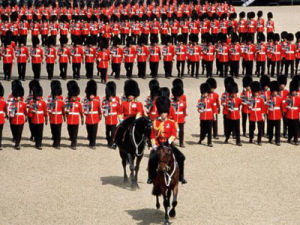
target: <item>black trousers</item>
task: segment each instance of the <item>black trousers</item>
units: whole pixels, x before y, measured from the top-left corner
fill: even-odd
[[[86,75],[87,78],[93,78],[94,64],[95,63],[85,63]]]
[[[208,77],[212,77],[213,65],[213,61],[205,61],[207,76]]]
[[[43,46],[45,46],[48,38],[48,35],[41,35],[42,45]]]
[[[121,64],[117,63],[113,63],[111,64],[112,68],[112,73],[115,73],[115,78],[120,78],[120,70]]]
[[[257,69],[257,73],[260,77],[261,76],[265,75],[265,66],[266,62],[264,61],[257,61],[256,64]]]
[[[237,77],[238,77],[239,73],[239,61],[230,61],[230,65],[231,75]]]
[[[199,66],[200,62],[190,62],[191,68],[191,76],[194,77],[194,74],[197,78],[199,75]]]
[[[281,61],[276,61],[276,62],[274,61],[269,62],[271,63],[271,77],[274,77],[275,71],[275,65],[276,67],[276,73],[278,77],[280,74],[280,65]]]
[[[48,63],[46,64],[46,68],[48,75],[48,79],[50,79],[50,81],[53,77],[54,69],[54,63],[50,63],[52,64]]]
[[[54,44],[54,46],[56,46],[57,40],[57,35],[52,35],[49,37],[53,38]]]
[[[183,77],[184,75],[185,61],[177,61],[176,65],[178,73],[178,77]]]
[[[79,79],[80,77],[80,75],[81,63],[72,63],[73,77],[73,79]]]
[[[283,135],[286,136],[288,128],[288,120],[285,116],[284,114],[282,118],[283,124]]]
[[[50,124],[51,132],[52,133],[53,147],[56,147],[60,146],[61,138],[61,132],[62,124]]]
[[[218,135],[218,114],[214,114],[215,119],[213,121],[213,126],[212,124],[213,128],[213,136],[215,139]]]
[[[41,63],[32,63],[32,68],[34,75],[34,79],[40,79],[41,67]]]
[[[18,69],[19,79],[25,79],[26,69],[26,63],[18,63]]]
[[[281,121],[279,120],[268,120],[267,123],[268,123],[267,127],[268,125],[268,130],[267,130],[269,141],[270,143],[273,139],[274,133],[274,127],[275,129],[275,141],[276,143],[280,143],[280,127]]]
[[[179,142],[181,146],[184,142],[184,123],[178,123],[179,133]]]
[[[176,45],[177,43],[177,34],[171,34],[172,41],[173,45]]]
[[[213,120],[201,120],[200,123],[200,141],[203,141],[207,134],[208,138],[208,144],[211,144],[212,142],[212,126]]]
[[[79,126],[80,125],[69,125],[68,123],[67,127],[68,133],[71,141],[71,145],[72,147],[76,147],[77,143],[78,130]]]
[[[293,77],[294,73],[294,67],[295,61],[293,60],[285,60],[285,75],[288,76],[289,67],[291,67],[291,77]]]
[[[59,64],[60,72],[60,76],[62,79],[66,79],[67,77],[67,70],[68,64],[66,63],[61,63]]]
[[[223,114],[223,126],[224,136],[226,136],[227,126],[227,124],[228,120],[225,114]]]
[[[247,113],[242,113],[242,129],[243,135],[246,135],[246,129],[247,125],[248,115]]]
[[[227,124],[226,130],[227,129],[225,136],[227,141],[230,137],[231,133],[236,136],[236,142],[238,145],[241,141],[240,140],[240,119],[236,120],[232,120],[228,119]]]
[[[116,129],[116,125],[106,125],[106,139],[109,146],[110,144],[110,147],[113,143],[115,133]]]
[[[280,68],[280,76],[283,72],[283,70],[286,64],[286,59],[284,58],[281,59]]]
[[[101,81],[106,82],[107,80],[107,68],[98,68],[99,72],[100,70]]]
[[[271,61],[272,60],[268,58],[267,61],[267,73],[269,76],[270,73]]]
[[[145,78],[146,76],[146,62],[139,62],[137,63],[138,71],[138,77],[141,78]]]
[[[121,44],[124,45],[126,44],[126,39],[128,35],[129,34],[121,34]]]
[[[296,59],[296,66],[295,71],[295,75],[298,75],[298,70],[300,59]]]
[[[257,141],[259,143],[261,143],[261,140],[263,132],[263,125],[264,121],[260,121],[254,122],[255,121],[250,121],[249,124],[249,135],[250,141],[253,141],[255,128],[255,124],[257,123],[258,132]]]
[[[171,61],[164,61],[164,63],[165,77],[167,78],[172,76],[172,68],[173,62]]]
[[[182,33],[183,39],[183,43],[186,44],[187,44],[188,37],[188,33]]]
[[[150,62],[150,74],[152,78],[156,78],[158,74],[158,70],[159,62]]]
[[[31,138],[34,138],[34,127],[32,121],[31,123],[31,119],[29,116],[28,119],[29,129],[31,134]]]
[[[35,147],[40,147],[42,146],[43,132],[44,124],[33,124],[34,137],[35,143]]]
[[[93,147],[96,146],[96,140],[98,127],[98,123],[96,124],[86,124],[86,129],[88,134],[89,146]]]
[[[253,75],[253,61],[245,61],[244,64],[245,62],[246,74],[246,75],[251,76]]]
[[[133,67],[133,63],[126,63],[124,64],[126,72],[126,76],[127,78],[131,78],[132,76]]]
[[[4,63],[3,65],[4,79],[8,79],[9,80],[11,79],[12,67],[12,63]]]
[[[145,41],[146,45],[148,45],[149,34],[141,34],[143,37]]]
[[[228,62],[219,62],[220,70],[220,76],[222,77],[226,76],[224,77],[227,77],[228,71]]]
[[[2,139],[3,125],[5,124],[0,124],[0,148],[2,145]]]
[[[157,151],[152,150],[150,153],[150,155],[148,165],[148,174],[150,179],[154,179],[156,175],[156,171],[158,166],[158,158]],[[176,147],[172,147],[172,150],[179,167],[180,173],[180,179],[183,178],[184,170],[184,165],[185,157]]]
[[[293,139],[294,142],[298,142],[298,135],[299,123],[299,119],[291,120],[293,119],[289,119],[287,120],[288,126],[288,140],[289,142]]]
[[[15,141],[15,146],[19,146],[21,141],[23,129],[24,125],[23,124],[21,125],[15,125],[11,124],[11,129],[13,138]]]
[[[167,44],[166,41],[167,34],[161,34],[161,42],[163,45]]]
[[[20,35],[19,38],[19,43],[23,43],[26,47],[27,43],[27,35]]]

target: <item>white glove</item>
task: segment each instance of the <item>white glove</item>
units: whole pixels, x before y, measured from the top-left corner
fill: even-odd
[[[156,151],[158,147],[156,146],[158,145],[153,145],[152,147],[154,151]]]

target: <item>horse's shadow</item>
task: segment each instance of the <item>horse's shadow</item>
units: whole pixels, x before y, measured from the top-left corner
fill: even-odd
[[[124,189],[124,190],[135,191],[136,189],[131,188],[131,185],[130,178],[128,178],[128,182],[124,182],[122,176],[109,176],[105,177],[100,177],[100,181],[102,184],[103,185],[110,185],[118,187]]]
[[[131,210],[126,210],[126,211],[132,218],[132,219],[136,221],[136,224],[141,225],[159,224],[163,224],[164,220],[164,212],[160,210],[149,208],[143,208],[145,209]]]

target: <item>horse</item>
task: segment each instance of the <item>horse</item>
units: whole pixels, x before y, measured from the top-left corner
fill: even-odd
[[[169,215],[171,217],[175,217],[176,215],[175,207],[177,206],[178,185],[179,181],[179,168],[177,162],[173,153],[170,147],[165,146],[161,146],[157,151],[158,164],[156,177],[153,180],[153,189],[152,193],[156,198],[156,208],[158,209],[160,208],[159,197],[161,194],[163,197],[163,203],[165,211],[165,225],[170,225],[169,219]],[[168,212],[170,205],[170,198],[173,191],[173,196],[172,207],[170,211]]]
[[[128,183],[128,178],[126,168],[127,163],[129,164],[130,172],[131,184],[132,188],[138,188],[138,174],[140,163],[142,159],[144,153],[145,143],[149,139],[151,131],[152,125],[152,121],[147,117],[141,117],[137,119],[134,117],[130,117],[123,121],[119,126],[116,131],[115,136],[115,142],[119,149],[119,153],[122,160],[122,164],[124,172],[124,183]],[[136,157],[136,162],[134,165],[135,159]]]

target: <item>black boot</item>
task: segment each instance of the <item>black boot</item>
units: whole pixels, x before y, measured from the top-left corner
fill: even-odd
[[[182,162],[183,163],[178,163],[180,172],[179,179],[179,180],[182,184],[186,184],[187,182],[184,177],[184,163]]]

